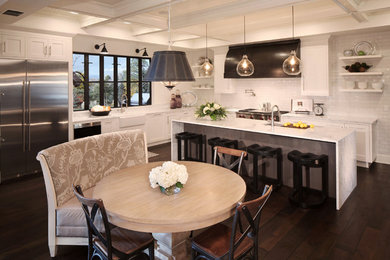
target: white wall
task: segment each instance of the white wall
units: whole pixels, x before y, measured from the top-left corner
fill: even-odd
[[[330,97],[312,97],[315,102],[325,102],[326,112],[329,116],[334,115],[372,116],[378,118],[378,156],[377,161],[390,162],[390,51],[390,31],[385,31],[381,32],[357,32],[346,34],[332,36],[330,51]],[[241,108],[258,108],[261,103],[266,101],[279,105],[281,110],[290,110],[290,99],[302,97],[300,94],[300,79],[241,79],[233,81],[236,93],[232,94],[218,94],[215,98],[225,106]],[[384,56],[380,61],[367,61],[367,64],[374,66],[372,70],[385,72],[382,77],[368,77],[364,79],[369,81],[380,80],[384,80],[384,90],[382,94],[374,93],[355,93],[339,92],[338,89],[343,87],[345,78],[337,74],[346,71],[341,67],[348,64],[342,61],[337,58],[343,55],[343,50],[353,48],[355,43],[366,40],[374,43],[378,46],[376,53]],[[253,89],[256,94],[254,97],[244,93],[245,89]]]

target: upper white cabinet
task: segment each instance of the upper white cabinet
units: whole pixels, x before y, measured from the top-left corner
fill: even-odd
[[[305,38],[301,39],[301,58],[302,64],[301,87],[301,94],[305,96],[329,96],[329,36],[322,36],[324,37],[309,38]]]
[[[27,58],[43,59],[62,60],[66,60],[67,56],[67,48],[65,40],[60,38],[56,38],[34,37],[28,37],[27,46]]]
[[[18,58],[25,59],[38,59],[49,60],[68,61],[72,59],[72,39],[68,37],[55,36],[43,34],[39,34],[27,32],[3,30],[5,31],[0,31],[0,57]]]
[[[1,32],[0,40],[1,38],[1,56],[4,57],[10,57],[14,58],[23,57],[25,56],[25,38],[22,36],[3,34]]]

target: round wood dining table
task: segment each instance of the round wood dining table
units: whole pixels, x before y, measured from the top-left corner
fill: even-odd
[[[180,232],[184,232],[204,228],[220,222],[232,216],[237,203],[243,200],[246,192],[246,186],[244,180],[238,175],[232,171],[216,165],[198,162],[180,161],[176,163],[185,165],[189,176],[187,182],[178,194],[168,196],[162,193],[159,188],[151,188],[149,178],[149,172],[153,167],[161,166],[163,162],[154,162],[122,169],[102,179],[94,188],[92,197],[102,199],[109,217],[109,221],[119,227],[137,231],[153,233],[155,239],[159,237],[169,245],[166,254],[174,256],[173,247],[180,242],[174,242],[173,234],[179,237]],[[167,236],[161,237],[161,233],[171,234],[169,243],[165,241]],[[184,259],[186,258],[175,255],[176,259]],[[182,235],[179,240],[185,239]]]
[[[149,172],[153,167],[161,166],[163,162],[154,162],[135,166],[118,171],[102,179],[94,188],[92,197],[102,199],[111,222],[116,225],[128,229],[145,232],[178,232],[189,231],[209,226],[222,221],[231,216],[237,203],[243,200],[246,192],[246,186],[244,180],[234,172],[225,168],[207,163],[181,161],[177,163],[186,165],[189,177],[187,182],[179,193],[168,196],[162,193],[159,188],[151,188],[149,180]]]

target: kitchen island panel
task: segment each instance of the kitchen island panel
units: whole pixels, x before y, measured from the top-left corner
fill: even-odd
[[[293,183],[292,164],[287,158],[287,154],[293,150],[298,150],[302,152],[309,152],[317,154],[326,154],[329,158],[329,196],[336,198],[336,209],[340,209],[345,201],[356,186],[356,150],[355,143],[356,137],[354,131],[336,131],[330,128],[320,128],[316,133],[314,129],[287,129],[272,131],[266,126],[258,123],[249,125],[245,127],[244,124],[233,126],[235,122],[246,123],[239,120],[227,120],[224,122],[216,122],[192,119],[176,120],[172,122],[172,144],[171,154],[172,160],[177,160],[177,141],[174,134],[184,131],[199,133],[205,135],[207,139],[214,137],[220,137],[224,138],[235,139],[239,141],[239,147],[244,147],[256,143],[273,147],[278,147],[282,148],[283,154],[283,184],[291,187]],[[310,186],[316,189],[321,189],[321,179],[320,169],[312,168]],[[251,157],[250,160],[245,161],[244,173],[252,175]],[[275,178],[276,164],[270,160],[269,167],[266,174],[272,173]],[[206,145],[206,159],[211,163],[211,150],[209,145]],[[327,133],[325,138],[321,137],[321,133]],[[291,130],[292,135],[288,136],[288,130]],[[334,139],[330,138],[334,135]]]

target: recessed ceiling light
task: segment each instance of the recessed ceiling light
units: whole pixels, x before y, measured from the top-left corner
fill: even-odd
[[[127,24],[132,24],[129,22],[125,21],[122,23]]]
[[[77,12],[71,11],[68,13],[76,15],[80,13]]]

